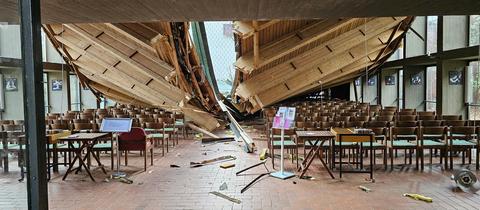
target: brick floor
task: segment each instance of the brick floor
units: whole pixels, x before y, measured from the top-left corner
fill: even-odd
[[[169,152],[165,157],[161,157],[161,151],[157,150],[154,165],[143,174],[143,159],[136,154],[130,155],[128,167],[122,166],[122,171],[128,172],[134,181],[133,185],[114,181],[104,182],[108,176],[94,169],[94,175],[98,182],[91,182],[85,174],[73,175],[62,181],[61,176],[65,170],[62,166],[59,173],[49,182],[49,205],[51,209],[113,209],[117,210],[126,209],[142,210],[147,209],[480,209],[480,196],[456,191],[453,183],[450,179],[451,172],[442,170],[441,164],[428,165],[428,159],[425,171],[421,172],[414,170],[414,166],[396,166],[394,171],[380,169],[375,171],[375,183],[366,182],[367,174],[346,174],[342,180],[332,180],[321,166],[319,161],[315,160],[308,174],[316,179],[304,180],[297,177],[282,181],[272,177],[264,177],[244,193],[239,191],[258,174],[265,172],[265,168],[259,167],[241,176],[236,176],[234,172],[258,162],[258,153],[248,154],[243,151],[239,143],[235,142],[202,146],[198,140],[181,140],[181,144]],[[0,209],[26,209],[26,184],[17,182],[18,172],[7,174],[0,174]],[[189,168],[190,161],[198,161],[223,155],[233,155],[237,157],[235,168],[221,169],[218,163],[196,168]],[[220,192],[241,200],[241,204],[236,204],[208,193],[212,191],[219,191],[219,186],[225,182],[229,189]],[[402,193],[420,193],[433,198],[433,203],[426,203],[403,197]],[[263,148],[266,142],[259,140],[263,137],[256,130],[246,128],[254,133],[254,137],[259,148]],[[359,184],[370,188],[373,192],[366,193],[358,189]],[[287,170],[292,171],[296,168],[289,161],[285,161]],[[108,157],[102,156],[103,163],[109,164]],[[181,168],[170,168],[170,164],[177,164]],[[403,157],[396,158],[398,163],[403,162]],[[271,161],[267,165],[271,171]],[[458,158],[456,168],[460,167]],[[436,157],[433,162],[439,162]]]

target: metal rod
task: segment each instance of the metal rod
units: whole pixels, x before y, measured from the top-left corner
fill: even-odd
[[[46,161],[46,146],[44,112],[43,72],[42,55],[41,28],[40,1],[26,0],[20,0],[21,35],[22,43],[23,71],[24,101],[24,110],[25,120],[27,153],[26,157],[27,167],[27,183],[28,209],[48,210],[48,204],[47,174]]]

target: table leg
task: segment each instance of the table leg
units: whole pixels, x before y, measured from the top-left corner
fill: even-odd
[[[93,151],[94,146],[96,143],[96,142],[94,143],[88,147],[87,148],[87,154],[90,153],[93,157],[97,163],[100,168],[102,169],[103,173],[107,174],[106,173],[106,170],[105,170],[103,165],[101,163],[98,156]]]
[[[2,161],[3,159],[3,167],[4,173],[8,173],[9,171],[8,154],[8,143],[7,141],[4,133],[2,133],[2,139],[3,151],[2,155],[3,155]]]
[[[53,146],[53,170],[54,172],[58,172],[58,158],[57,143],[54,143]]]
[[[65,180],[69,173],[71,173],[73,170],[72,169],[74,166],[76,162],[79,157],[78,156],[78,151],[75,150],[73,145],[72,142],[68,142],[68,145],[69,149],[73,149],[74,151],[75,156],[73,160],[69,165],[68,169],[67,170],[62,179],[63,180]],[[80,153],[81,151],[81,146],[79,149]]]

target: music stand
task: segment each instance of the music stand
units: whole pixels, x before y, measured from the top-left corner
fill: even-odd
[[[119,144],[118,135],[121,133],[126,133],[131,131],[132,123],[132,119],[130,118],[104,118],[102,121],[100,129],[101,132],[108,132],[115,133],[117,160],[117,171],[111,175],[113,176],[111,177],[125,177],[126,173],[120,172],[120,157]]]

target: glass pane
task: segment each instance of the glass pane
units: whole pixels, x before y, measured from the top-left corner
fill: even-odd
[[[469,46],[479,45],[480,43],[480,15],[474,15],[470,16],[470,25],[469,30],[470,28],[469,39]]]
[[[234,63],[236,59],[235,45],[233,33],[233,23],[230,21],[211,21],[209,22],[205,22],[205,30],[207,35],[208,45],[213,67],[218,86],[219,92],[225,96],[229,96],[231,91],[234,79],[235,73]]]
[[[427,41],[426,45],[427,49],[427,53],[433,53],[437,52],[437,35],[438,21],[438,17],[436,16],[428,16],[427,19]]]
[[[436,109],[436,66],[430,66],[432,67],[427,67],[426,72],[426,111],[435,111]]]
[[[74,111],[79,111],[81,110],[80,91],[80,87],[78,79],[76,75],[70,75],[70,87],[71,105],[71,110]]]
[[[25,132],[24,121],[24,77],[21,37],[21,27],[18,22],[4,22],[0,24],[0,59],[0,89],[0,112],[1,110],[0,130],[0,209],[27,209],[27,184],[25,179],[26,163],[26,141],[24,137]],[[6,6],[4,1],[0,6],[1,10]],[[12,62],[8,64],[4,59]],[[11,1],[13,5],[16,1]]]
[[[404,84],[403,77],[403,70],[399,70],[399,81],[398,79],[399,87],[399,94],[398,92],[399,98],[399,108],[402,109],[403,107],[403,89],[404,87],[403,82]]]
[[[480,68],[479,63],[480,62],[476,61],[474,62],[470,62],[468,67],[467,74],[467,95],[468,93],[467,99],[470,104],[469,111],[469,118],[472,120],[476,120],[480,119],[480,106],[479,108],[480,100]]]

